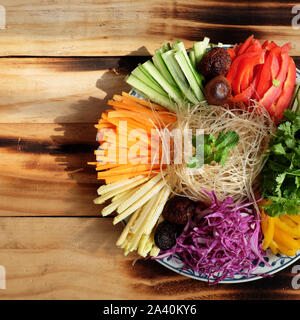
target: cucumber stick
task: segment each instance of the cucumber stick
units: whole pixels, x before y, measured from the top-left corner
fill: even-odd
[[[192,71],[190,66],[183,52],[179,51],[175,53],[175,58],[180,66],[192,90],[198,101],[199,102],[205,100],[205,98],[201,89],[197,81],[197,79]]]
[[[163,95],[166,95],[165,91],[161,88],[161,87],[151,75],[145,70],[141,64],[132,71],[132,74],[138,78],[142,81],[148,84],[150,87],[158,92]]]
[[[197,99],[193,93],[185,76],[180,66],[176,60],[175,56],[176,52],[175,50],[169,50],[169,51],[162,54],[162,57],[169,70],[173,77],[177,85],[180,89],[183,94],[190,102],[194,104],[198,104],[198,100]]]
[[[159,71],[150,60],[149,60],[144,63],[143,62],[143,66],[150,74],[160,85],[166,92],[180,107],[184,105],[184,100],[182,95],[179,89],[169,84],[169,82],[163,77]]]
[[[194,68],[196,68],[196,64],[195,53],[193,49],[189,51],[189,58],[191,63]]]
[[[290,108],[295,112],[299,111],[300,107],[300,83],[296,85],[291,102]]]
[[[163,60],[161,52],[156,52],[154,56],[153,55],[152,60],[155,66],[161,73],[170,84],[176,86],[176,84],[173,78]]]
[[[192,64],[190,59],[188,55],[183,42],[179,41],[173,44],[173,48],[177,51],[181,51],[183,53],[186,60],[197,82],[203,91],[204,90],[203,85],[202,83],[203,79],[196,70],[196,66],[195,53],[194,56],[194,65]]]
[[[175,107],[174,108],[174,104],[168,96],[160,94],[160,93],[153,89],[146,83],[142,81],[134,75],[130,74],[125,80],[128,84],[138,91],[140,92],[152,101],[163,106],[164,106],[170,110],[174,111]]]
[[[195,41],[193,49],[194,48],[196,63],[197,66],[205,53],[210,41],[210,39],[206,37],[203,40],[203,41],[196,42]]]

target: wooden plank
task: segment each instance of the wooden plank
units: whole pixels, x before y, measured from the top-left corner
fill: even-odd
[[[116,93],[131,90],[124,80],[125,76],[139,63],[145,61],[148,57],[117,57],[113,58],[0,58],[0,123],[89,123],[94,124],[100,116],[101,112],[107,107],[107,101]],[[296,59],[298,67],[300,60]]]
[[[101,207],[93,204],[93,200],[97,195],[96,191],[100,184],[96,177],[95,167],[86,164],[91,161],[95,161],[94,151],[98,145],[96,141],[96,130],[92,124],[67,124],[0,124],[0,216],[25,216],[29,215],[44,216],[91,216],[100,215]]]
[[[126,58],[122,59],[116,58],[86,58],[82,59],[76,58],[3,58],[0,61],[0,94],[1,98],[0,107],[0,123],[95,123],[106,106],[106,102],[113,93],[119,93],[123,90],[129,91],[129,86],[122,80],[129,71],[132,64],[136,65],[139,60]]]
[[[203,1],[167,0],[162,2],[158,0],[142,1],[113,0],[109,1],[83,0],[74,0],[71,4],[69,0],[43,1],[2,0],[1,4],[6,10],[6,29],[0,31],[0,56],[24,55],[55,56],[147,55],[159,47],[165,42],[180,39],[185,41],[187,45],[191,45],[193,41],[201,39],[205,36],[209,37],[215,42],[231,43],[240,42],[253,33],[257,38],[274,40],[280,43],[291,41],[293,45],[293,55],[300,55],[300,45],[298,32],[291,27],[291,22],[294,15],[291,10],[296,3],[291,1],[239,1],[217,0]]]
[[[292,266],[270,278],[242,284],[233,284],[214,286],[176,274],[154,261],[139,260],[134,263],[136,256],[132,255],[124,257],[121,251],[114,245],[122,228],[121,225],[113,226],[111,219],[84,218],[0,218],[0,264],[6,268],[6,290],[0,290],[0,299],[120,299],[178,299],[232,299],[300,299],[299,291],[293,289],[291,282],[294,275],[291,274]]]

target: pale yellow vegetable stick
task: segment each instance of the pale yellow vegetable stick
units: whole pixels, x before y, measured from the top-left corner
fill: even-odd
[[[124,211],[128,208],[139,199],[140,199],[142,195],[146,193],[150,190],[161,180],[162,180],[162,176],[160,173],[156,175],[150,180],[146,183],[131,197],[124,202],[118,209],[118,213],[122,213]]]
[[[146,225],[145,230],[144,232],[148,235],[150,235],[160,216],[167,201],[171,192],[171,189],[167,184],[163,189],[161,193],[158,201],[158,205],[152,216],[149,220],[148,224]]]
[[[150,200],[144,204],[143,209],[141,213],[135,223],[133,227],[132,228],[132,233],[135,234],[143,223],[144,223],[150,211],[152,210],[156,200],[156,196],[157,197],[159,196],[157,195],[153,197]]]
[[[145,257],[150,253],[153,246],[153,243],[151,239],[148,239],[148,240],[145,245],[144,249],[142,253],[142,256]]]
[[[144,229],[144,224],[142,223],[137,230],[132,229],[133,235],[133,237],[130,246],[130,251],[133,251],[137,249],[138,247],[139,242],[142,236]],[[143,216],[143,221],[148,219],[149,215],[151,216],[151,211],[154,210],[157,197],[154,196],[152,199],[145,204],[143,208],[144,208],[140,216],[140,217]]]
[[[117,246],[121,246],[124,241],[125,241],[128,234],[129,233],[132,226],[136,220],[140,213],[142,208],[139,208],[131,217],[130,219],[123,230],[116,244]]]
[[[97,191],[98,195],[101,195],[112,191],[125,185],[130,184],[144,177],[146,177],[142,175],[139,175],[139,176],[121,181],[122,182],[116,182],[109,184],[100,186]]]
[[[124,192],[125,191],[129,190],[143,183],[149,179],[146,177],[143,178],[138,180],[131,183],[132,184],[127,184],[119,188],[115,189],[112,191],[106,193],[95,199],[94,202],[96,204],[101,204],[105,202],[116,195]]]
[[[102,216],[106,216],[114,212],[122,202],[133,194],[137,190],[135,189],[131,190],[130,190],[123,193],[122,194],[118,200],[111,203],[110,204],[103,208],[102,212]]]
[[[144,256],[144,251],[147,243],[149,239],[149,235],[143,234],[139,243],[138,250],[138,254],[141,254],[139,255]]]
[[[151,199],[150,209],[147,213],[147,214],[143,220],[143,222],[140,226],[138,231],[133,239],[134,243],[133,242],[134,248],[136,248],[140,245],[138,243],[142,237],[145,232],[147,225],[149,225],[150,222],[153,216],[157,209],[160,205],[160,202],[162,198],[162,193],[164,192],[161,192]]]
[[[160,251],[160,249],[155,245],[154,245],[151,250],[150,252],[150,256],[155,257],[157,257]]]
[[[113,223],[114,225],[118,223],[129,216],[130,215],[140,207],[142,206],[150,199],[162,189],[166,183],[163,179],[159,183],[154,186],[154,187],[141,197],[129,207],[124,211],[121,212],[121,214],[118,206],[117,212],[120,213],[119,215],[114,218]]]

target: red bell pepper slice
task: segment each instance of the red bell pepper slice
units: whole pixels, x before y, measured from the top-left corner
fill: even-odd
[[[255,38],[252,42],[252,44],[247,48],[245,52],[256,52],[261,51],[262,47],[261,43],[257,40]]]
[[[257,72],[252,82],[249,86],[249,87],[244,90],[240,93],[230,99],[233,102],[242,102],[249,103],[249,102],[252,97],[255,90],[256,84],[258,80],[259,76],[259,72]]]
[[[258,103],[265,107],[268,111],[273,102],[277,101],[281,93],[283,85],[283,83],[286,78],[287,73],[289,65],[289,56],[287,52],[283,51],[281,54],[282,61],[279,73],[277,77],[277,81],[279,81],[279,85],[278,86],[272,85],[266,92],[263,97]]]
[[[281,51],[281,48],[277,46],[267,53],[266,59],[264,65],[262,69],[260,78],[257,85],[256,92],[256,97],[257,99],[261,99],[264,95],[267,90],[272,86],[272,81],[277,75],[279,71],[279,59]]]
[[[284,82],[283,89],[281,94],[276,104],[277,105],[272,105],[273,109],[269,109],[275,116],[277,118],[281,119],[283,116],[283,111],[287,108],[289,107],[290,101],[293,94],[294,89],[296,80],[296,67],[293,59],[290,56],[289,60],[289,64],[287,76]]]
[[[282,52],[283,51],[289,52],[291,49],[291,43],[289,43],[291,42],[287,43],[280,48],[282,48]]]
[[[236,56],[234,49],[230,48],[228,48],[227,51],[228,52],[230,56],[232,61],[233,61]]]
[[[243,59],[249,57],[253,57],[257,55],[257,53],[256,52],[252,52],[250,53],[244,54],[236,57],[232,63],[226,77],[230,82],[231,83],[234,81],[236,74],[239,68],[239,65]]]
[[[249,53],[245,54],[245,58],[241,61],[238,67],[238,70],[234,79],[232,83],[232,89],[235,95],[241,92],[241,85],[243,82],[243,87],[245,87],[249,86],[250,81],[249,80],[251,73],[256,65],[264,63],[264,56],[265,52],[261,49],[260,48],[260,52],[255,52],[254,56]]]
[[[251,36],[246,39],[246,40],[239,49],[238,54],[239,55],[243,55],[241,54],[245,53],[248,48],[252,43],[252,41],[254,37],[254,35],[251,35]]]
[[[262,48],[267,50],[269,51],[279,46],[274,42],[272,40],[271,42],[267,41],[266,40],[262,46]]]
[[[267,40],[263,43],[262,48],[265,49],[266,49],[269,43],[269,41]]]

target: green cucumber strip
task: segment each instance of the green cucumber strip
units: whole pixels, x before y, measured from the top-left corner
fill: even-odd
[[[298,90],[297,97],[296,97],[298,105],[297,106],[297,111],[300,111],[300,86],[299,84]]]
[[[291,99],[291,102],[290,107],[292,110],[292,111],[296,112],[299,107],[300,99],[300,95],[299,97],[300,91],[300,83],[298,83],[295,87],[293,95]]]
[[[174,55],[176,52],[175,50],[171,50],[161,55],[166,64],[170,72],[182,93],[190,102],[194,104],[198,104],[198,101],[193,93],[185,76],[180,66],[176,60]]]
[[[175,53],[175,58],[180,66],[192,90],[198,101],[199,102],[205,100],[205,98],[201,89],[196,79],[184,54],[182,51],[179,51]]]
[[[210,39],[207,37],[206,37],[202,40],[204,41],[195,42],[194,45],[194,49],[196,61],[196,64],[197,66],[205,53],[209,43]]]
[[[189,53],[189,55],[190,61],[193,67],[196,68],[196,63],[195,54],[194,50],[190,50]]]
[[[150,87],[145,83],[136,77],[132,74],[128,75],[125,80],[130,86],[139,91],[144,95],[149,98],[149,100],[153,101],[153,102],[166,107],[167,108],[171,111],[175,111],[175,106],[174,104],[168,96],[162,95]]]
[[[173,46],[176,51],[182,51],[185,57],[186,61],[187,61],[192,72],[194,76],[195,77],[198,84],[201,88],[203,90],[204,90],[203,83],[202,85],[203,77],[200,77],[199,73],[197,72],[195,68],[192,64],[185,48],[184,43],[179,41],[179,42],[176,43],[175,42]],[[196,63],[195,64],[196,66]]]
[[[142,66],[143,65],[138,65],[132,72],[133,75],[145,83],[150,87],[158,92],[163,95],[165,95],[167,96],[165,92],[157,82],[153,78]]]
[[[165,63],[162,58],[162,54],[160,53],[156,53],[152,58],[152,60],[155,66],[165,78],[170,84],[176,86],[176,84],[167,67],[165,64]]]
[[[166,43],[168,44],[164,44],[162,47],[162,49],[165,51],[163,53],[168,51],[172,49],[170,43]]]
[[[159,71],[150,60],[149,60],[144,63],[143,62],[143,66],[150,74],[160,85],[166,92],[179,106],[183,106],[184,102],[183,97],[179,89],[169,84],[169,82],[163,77]]]

